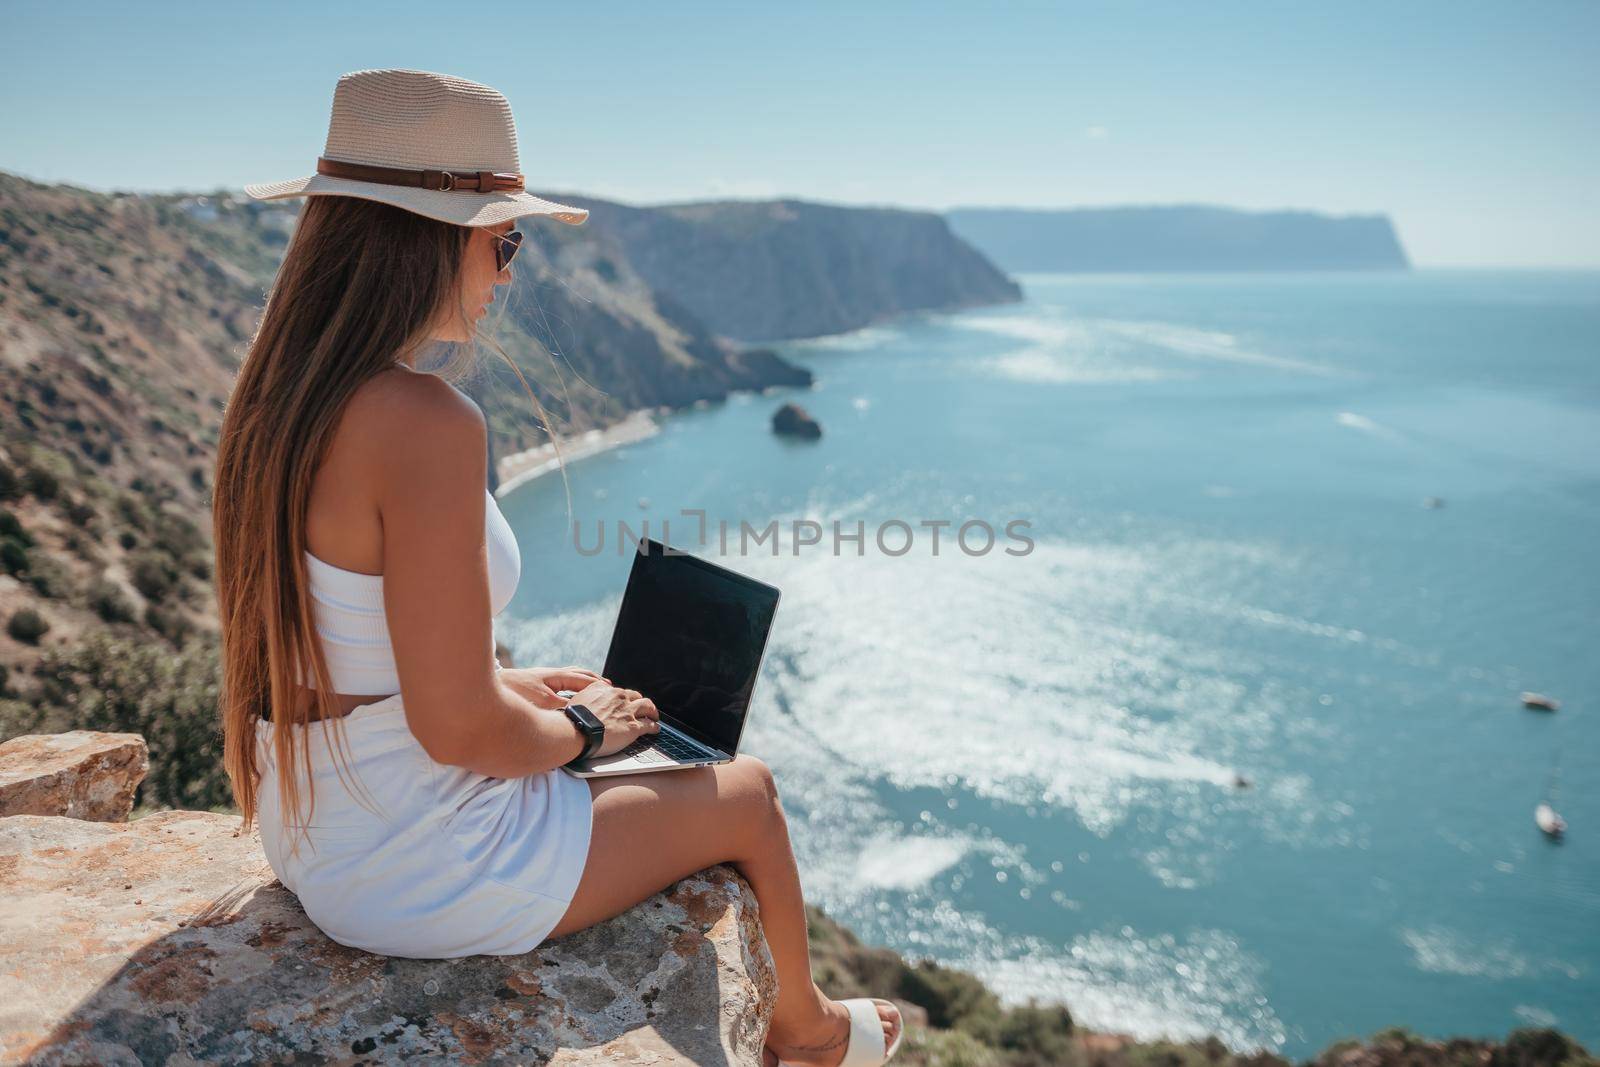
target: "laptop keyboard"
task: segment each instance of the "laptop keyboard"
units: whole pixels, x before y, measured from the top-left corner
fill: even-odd
[[[652,754],[660,761],[703,758],[712,754],[701,745],[664,732],[642,735],[616,753],[618,757],[638,755],[648,759]]]

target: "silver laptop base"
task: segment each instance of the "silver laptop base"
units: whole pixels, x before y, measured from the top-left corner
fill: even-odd
[[[626,755],[619,753],[590,759],[581,769],[562,767],[568,774],[581,778],[675,770],[690,767],[731,763],[734,757],[696,741],[696,745],[709,749],[712,754],[701,757],[671,757],[656,749],[648,748],[640,752]],[[673,735],[688,740],[687,735],[665,723],[661,723],[660,733]]]

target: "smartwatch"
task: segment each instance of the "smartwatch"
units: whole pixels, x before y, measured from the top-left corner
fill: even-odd
[[[573,768],[580,768],[602,744],[604,740],[604,725],[590,709],[583,705],[569,702],[563,709],[568,718],[574,723],[585,738],[584,751],[564,765]]]

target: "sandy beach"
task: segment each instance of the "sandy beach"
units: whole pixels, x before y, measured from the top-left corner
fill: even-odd
[[[562,438],[562,452],[560,460],[568,463],[609,450],[614,447],[648,438],[658,432],[659,427],[650,409],[638,409],[611,426],[593,429]],[[498,486],[494,495],[501,497],[532,480],[557,469],[558,459],[554,446],[548,442],[539,446],[499,458],[497,464]]]

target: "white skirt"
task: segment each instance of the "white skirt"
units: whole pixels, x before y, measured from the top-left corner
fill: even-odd
[[[336,766],[332,749],[338,739],[319,722],[293,727],[309,747],[316,804],[308,818],[309,799],[302,779],[299,818],[307,824],[304,836],[287,825],[277,783],[271,722],[257,723],[258,766],[261,770],[258,815],[266,859],[281,882],[296,895],[309,918],[335,942],[379,954],[417,958],[521,954],[540,945],[567,911],[586,864],[592,827],[592,797],[587,782],[557,768],[521,778],[499,779],[434,761],[410,732],[399,694],[357,708],[343,718],[345,742]],[[300,853],[289,855],[296,836]]]

